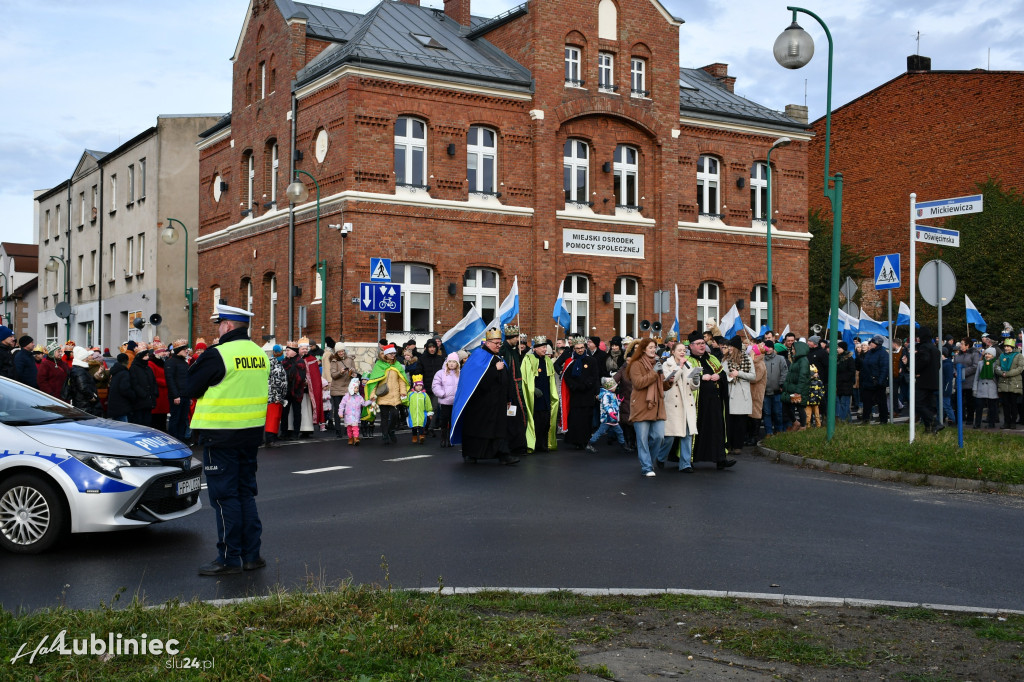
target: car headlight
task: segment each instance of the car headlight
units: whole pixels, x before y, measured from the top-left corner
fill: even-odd
[[[88,466],[100,473],[113,478],[122,479],[120,469],[127,467],[164,467],[173,466],[174,462],[159,459],[116,456],[67,449],[68,453]]]

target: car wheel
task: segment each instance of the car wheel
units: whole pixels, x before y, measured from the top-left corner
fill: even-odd
[[[29,474],[19,474],[0,484],[0,546],[11,552],[23,554],[34,554],[48,550],[60,537],[66,528],[67,516],[59,494],[50,483],[37,476]]]

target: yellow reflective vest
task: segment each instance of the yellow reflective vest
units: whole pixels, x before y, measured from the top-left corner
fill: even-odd
[[[269,361],[264,351],[255,343],[245,338],[217,346],[217,350],[224,363],[225,375],[221,382],[208,388],[203,397],[198,399],[191,423],[192,429],[220,429],[227,430],[260,427],[265,426],[268,394]]]

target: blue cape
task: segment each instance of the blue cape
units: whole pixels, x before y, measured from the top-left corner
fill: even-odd
[[[461,369],[454,402],[452,416],[452,424],[450,436],[450,443],[454,445],[462,443],[462,423],[461,419],[466,405],[479,385],[482,378],[490,364],[502,360],[499,356],[493,354],[481,345],[472,353]]]

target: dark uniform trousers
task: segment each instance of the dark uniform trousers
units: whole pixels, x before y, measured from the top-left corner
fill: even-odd
[[[209,446],[204,449],[203,459],[209,497],[216,515],[218,559],[223,565],[238,566],[245,562],[255,561],[260,555],[262,526],[256,508],[257,483],[256,479],[258,446],[246,447],[235,447]]]

